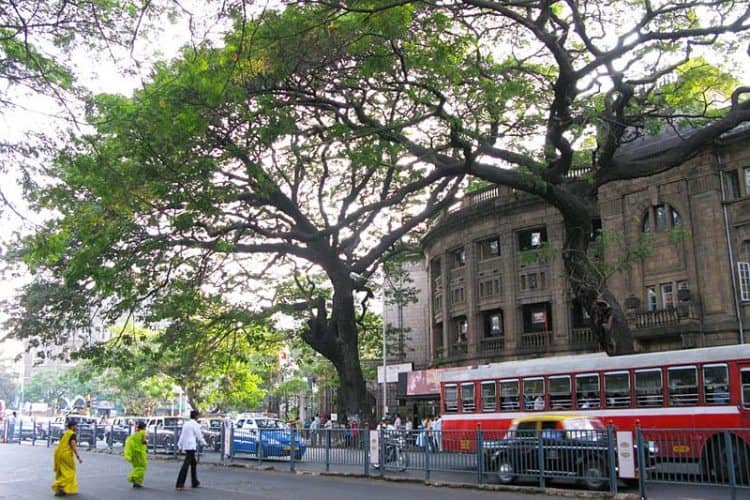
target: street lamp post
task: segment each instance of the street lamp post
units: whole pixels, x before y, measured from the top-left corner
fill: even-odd
[[[382,417],[384,418],[388,412],[387,397],[387,339],[386,341],[387,333],[387,325],[385,316],[386,300],[386,292],[385,294],[387,279],[387,275],[384,271],[383,280],[383,313],[382,317],[383,325],[382,351],[383,371],[383,412]]]

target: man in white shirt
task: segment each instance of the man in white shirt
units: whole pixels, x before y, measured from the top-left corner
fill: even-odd
[[[179,450],[185,452],[185,458],[177,478],[176,487],[177,490],[185,490],[184,486],[186,479],[188,469],[190,467],[192,488],[197,488],[200,484],[197,477],[197,468],[196,453],[199,443],[203,446],[207,445],[202,433],[200,426],[197,421],[200,413],[196,410],[192,410],[190,414],[190,420],[183,425],[177,445]]]
[[[442,438],[441,434],[442,424],[442,420],[440,415],[437,415],[432,425],[433,435],[434,442],[436,447],[437,451],[442,451]]]

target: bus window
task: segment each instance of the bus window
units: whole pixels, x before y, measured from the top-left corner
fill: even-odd
[[[662,373],[660,369],[650,369],[648,370],[637,370],[635,373],[635,383],[636,405],[639,407],[657,407],[663,405],[663,392]]]
[[[622,408],[631,406],[630,379],[628,372],[611,372],[604,374],[605,400],[607,408]]]
[[[519,410],[519,380],[505,380],[500,382],[501,410]]]
[[[482,412],[491,412],[495,411],[496,407],[496,383],[493,381],[486,381],[481,383],[481,392]]]
[[[572,409],[572,401],[571,380],[570,376],[556,376],[549,378],[550,407],[552,410],[561,409]]]
[[[456,384],[444,385],[444,396],[445,406],[444,411],[447,413],[457,413],[458,407],[458,392]]]
[[[705,403],[709,405],[724,405],[729,404],[730,399],[729,394],[729,389],[728,368],[726,364],[703,365],[703,383]]]
[[[743,407],[746,409],[750,408],[750,369],[742,369],[741,372],[742,393]]]
[[[473,383],[467,383],[461,385],[462,412],[467,413],[472,413],[476,410],[475,397],[475,387]]]
[[[576,375],[576,393],[577,407],[583,409],[600,407],[600,395],[599,378],[597,374]]]
[[[697,405],[698,401],[697,367],[677,367],[668,369],[668,390],[669,404],[672,406],[692,406]]]
[[[544,378],[528,378],[523,380],[524,406],[525,410],[531,410],[540,411],[545,409]]]

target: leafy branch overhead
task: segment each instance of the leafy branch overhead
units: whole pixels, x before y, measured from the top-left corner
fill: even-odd
[[[402,244],[416,243],[435,214],[454,205],[471,178],[541,198],[560,212],[565,230],[563,257],[574,293],[589,312],[603,344],[612,355],[633,349],[628,328],[617,302],[586,258],[599,189],[609,183],[663,172],[691,158],[723,134],[750,119],[749,92],[730,75],[732,69],[705,64],[737,56],[737,47],[748,42],[750,7],[733,1],[627,2],[505,1],[403,2],[381,5],[361,0],[288,4],[249,19],[238,16],[222,43],[187,46],[175,60],[158,64],[146,85],[131,96],[98,95],[88,111],[92,132],[74,136],[49,167],[50,178],[29,196],[37,210],[49,210],[57,216],[19,245],[18,254],[46,279],[73,292],[82,305],[55,321],[75,323],[72,311],[96,308],[111,321],[121,317],[178,324],[199,311],[203,296],[217,310],[257,312],[274,304],[273,284],[298,272],[324,275],[332,294],[308,293],[303,301],[307,307],[302,338],[336,367],[342,386],[344,411],[370,411],[360,362],[357,323],[369,287],[352,275],[369,279]],[[660,147],[642,148],[643,138],[660,130]]]

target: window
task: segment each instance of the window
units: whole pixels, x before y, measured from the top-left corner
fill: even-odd
[[[495,237],[490,239],[484,240],[479,242],[480,256],[480,260],[485,260],[497,257],[501,255],[500,250],[500,242],[499,238]]]
[[[551,410],[564,409],[568,409],[572,408],[572,401],[571,380],[570,376],[557,376],[549,378],[549,383],[550,405]]]
[[[440,258],[435,258],[431,260],[430,269],[430,273],[432,281],[435,282],[435,288],[440,288],[440,283],[442,270],[441,267],[441,262]]]
[[[674,300],[673,285],[670,281],[670,283],[663,283],[660,285],[662,301],[662,308],[666,309],[674,306]]]
[[[650,207],[645,213],[642,220],[642,232],[647,233],[652,232],[652,220],[655,225],[655,232],[663,232],[673,228],[680,227],[683,225],[682,217],[674,207],[666,204],[661,204]]]
[[[536,273],[532,273],[528,275],[528,287],[530,290],[534,290],[538,288],[537,275]]]
[[[750,408],[750,369],[742,369],[741,372],[742,396],[742,402],[745,409]]]
[[[646,299],[647,309],[650,311],[654,311],[658,309],[658,305],[656,289],[654,286],[648,286],[646,290]]]
[[[739,180],[738,173],[735,169],[730,171],[723,172],[724,180],[725,180],[726,196],[727,200],[735,200],[741,197]]]
[[[476,408],[475,397],[475,387],[473,383],[467,383],[461,385],[462,412],[466,413],[470,413],[474,412]]]
[[[547,238],[546,227],[522,231],[518,233],[519,250],[523,251],[528,250],[532,250],[540,248],[542,244],[547,242]]]
[[[517,430],[516,438],[531,438],[536,439],[537,435],[536,426],[537,423],[534,421],[526,421],[518,423]]]
[[[667,373],[668,379],[668,394],[670,406],[696,406],[698,401],[697,367],[689,367],[669,368]]]
[[[454,384],[444,385],[444,394],[445,406],[444,411],[447,413],[456,413],[458,408],[458,387]]]
[[[528,378],[523,380],[524,404],[524,408],[527,410],[531,410],[540,411],[545,409],[544,378]]]
[[[740,286],[741,300],[744,301],[750,301],[750,262],[738,262],[738,277]]]
[[[728,368],[726,364],[703,365],[703,382],[705,403],[709,405],[724,405],[729,404],[729,389]]]
[[[547,302],[543,303],[527,304],[522,306],[522,310],[524,331],[528,333],[549,331],[553,330],[551,314],[551,304]]]
[[[499,337],[503,336],[503,319],[502,312],[498,311],[493,311],[487,313],[485,317],[485,325],[484,334],[485,338],[495,337]]]
[[[493,297],[499,297],[502,295],[501,291],[502,285],[502,279],[499,277],[491,278],[479,281],[479,299],[485,299]]]
[[[456,320],[455,325],[456,323],[456,343],[463,343],[467,342],[468,338],[467,336],[468,332],[468,320],[464,317],[463,317]]]
[[[597,374],[576,375],[576,393],[577,407],[582,409],[591,408],[600,408],[600,397],[599,378]]]
[[[451,268],[463,267],[466,263],[466,256],[465,249],[462,247],[451,252],[450,256]]]
[[[495,411],[496,407],[496,383],[493,381],[486,381],[481,383],[481,390],[482,412],[491,412]]]
[[[635,383],[636,405],[639,407],[655,407],[663,405],[663,392],[662,373],[660,369],[650,369],[648,370],[639,370],[635,372]]]
[[[656,232],[664,232],[667,228],[667,217],[665,207],[664,205],[659,205],[654,207],[655,213]]]
[[[750,167],[745,167],[744,170],[744,178],[745,196],[750,195]]]
[[[500,401],[502,410],[515,410],[519,409],[519,380],[504,380],[500,382]]]
[[[451,304],[459,304],[465,302],[465,290],[462,286],[451,289],[450,300],[451,298]]]
[[[630,381],[628,372],[611,372],[604,374],[605,400],[606,408],[621,408],[631,406]]]

